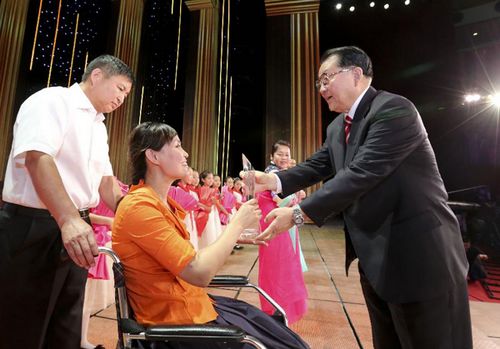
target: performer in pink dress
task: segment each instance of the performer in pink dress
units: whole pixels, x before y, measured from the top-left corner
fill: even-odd
[[[95,208],[90,209],[90,217],[95,236],[96,242],[98,246],[105,246],[111,239],[110,232],[112,223],[112,219],[114,216],[114,212],[108,208],[101,199],[99,203]],[[88,278],[108,280],[109,278],[106,256],[100,253],[96,260],[96,263],[94,267],[90,267],[88,271]],[[128,186],[117,179],[116,179],[124,196],[128,191]]]
[[[263,289],[282,306],[287,314],[290,323],[300,320],[307,310],[307,290],[304,282],[301,261],[301,251],[298,230],[290,234],[279,234],[273,239],[268,242],[268,246],[259,246],[259,286]],[[271,164],[266,168],[266,172],[279,171],[288,168],[290,159],[290,143],[283,141],[278,141],[272,146]],[[263,221],[269,212],[278,206],[281,201],[274,193],[268,191],[257,194],[259,205],[262,212],[262,217],[260,222],[262,231],[270,224]],[[267,313],[272,314],[273,308],[262,296],[260,300],[262,310]],[[286,198],[286,202],[293,203],[293,198]]]
[[[202,204],[204,209],[197,212],[197,226],[199,237],[199,245],[200,249],[209,245],[216,241],[222,231],[220,220],[215,203],[217,199],[216,189],[212,188],[213,182],[213,173],[205,170],[200,175],[200,183],[202,184],[199,188],[199,203]]]
[[[187,186],[189,187],[190,193],[198,202],[198,207],[193,213],[197,235],[197,245],[199,248],[199,239],[202,232],[198,229],[205,226],[207,217],[204,211],[208,211],[211,209],[200,201],[200,179],[199,172],[193,169],[192,178],[191,184]]]
[[[235,207],[237,211],[244,202],[245,200],[242,189],[243,185],[243,181],[238,177],[237,176],[234,180],[234,185],[233,190],[232,192],[235,198]]]
[[[90,217],[97,245],[101,247],[106,245],[111,239],[110,231],[113,222],[114,212],[106,206],[102,198],[95,208],[90,209]],[[89,294],[87,286],[84,301],[82,317],[82,330],[80,347],[84,349],[103,348],[101,345],[95,345],[89,342],[87,338],[88,327],[90,316],[92,306],[88,304],[89,298],[92,299],[97,296],[94,288]],[[107,259],[104,254],[99,254],[96,258],[95,266],[88,268],[88,279],[99,280],[109,280],[110,276],[108,270]],[[123,196],[128,192],[128,186],[115,178],[121,189]],[[102,296],[100,293],[97,297]]]
[[[176,186],[171,186],[169,190],[168,195],[178,203],[179,203],[186,212],[187,213],[184,219],[184,221],[186,228],[190,235],[190,241],[194,248],[198,251],[198,234],[194,217],[194,213],[199,207],[197,194],[196,196],[191,193],[190,186],[193,180],[192,178],[193,170],[189,168],[186,176],[179,181]]]
[[[192,180],[190,185],[189,186],[190,190],[195,192],[198,193],[199,185],[200,183],[199,172],[194,169],[193,168],[192,176]]]
[[[217,218],[221,226],[222,231],[224,227],[226,224],[227,226],[227,221],[224,217],[228,217],[229,213],[223,205],[222,201],[223,199],[221,191],[221,180],[220,176],[216,175],[214,175],[214,179],[212,187],[213,188],[215,192],[215,196],[213,200],[215,206],[216,206],[218,218]]]
[[[226,209],[227,214],[221,211],[220,215],[221,225],[227,225],[231,219],[232,215],[236,213],[236,199],[233,194],[233,190],[234,182],[232,177],[227,177],[225,181],[225,185],[223,186],[221,195],[222,197],[222,206]]]

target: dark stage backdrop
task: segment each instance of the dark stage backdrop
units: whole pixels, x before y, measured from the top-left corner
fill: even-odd
[[[379,5],[369,9],[367,1],[342,1],[356,6],[356,11],[349,12],[346,5],[342,11],[335,10],[336,0],[321,0],[319,11],[320,52],[332,47],[344,45],[359,45],[373,58],[375,75],[374,87],[405,95],[415,103],[421,114],[436,152],[438,163],[448,190],[486,184],[498,193],[499,157],[498,109],[490,108],[485,104],[463,105],[463,95],[471,90],[486,93],[500,90],[499,44],[500,24],[497,7],[489,12],[492,19],[463,26],[464,11],[486,1],[464,0],[412,0],[407,7],[402,1],[388,0],[390,7],[387,11]],[[31,0],[29,5],[15,97],[14,113],[3,117],[13,119],[21,102],[32,93],[48,85],[66,86],[80,80],[86,61],[102,53],[113,53],[120,1],[88,0],[45,0],[39,14],[39,1]],[[266,145],[266,124],[276,125],[277,120],[266,121],[266,73],[270,69],[266,64],[266,46],[282,34],[272,32],[281,27],[274,22],[274,28],[267,28],[264,0],[228,0],[220,2],[219,13],[223,27],[230,21],[230,31],[216,34],[223,43],[228,43],[229,51],[216,54],[229,63],[220,68],[232,78],[232,94],[226,96],[226,81],[216,87],[224,90],[222,98],[231,97],[230,121],[231,127],[226,140],[219,138],[219,145],[229,145],[225,158],[229,162],[225,169],[229,175],[238,175],[242,151],[249,157],[257,168],[264,168],[268,157]],[[145,0],[140,42],[132,44],[140,46],[137,84],[134,89],[133,122],[155,120],[169,123],[182,134],[187,125],[183,119],[189,86],[194,81],[186,81],[186,72],[197,68],[187,62],[195,62],[197,34],[192,25],[198,21],[197,12],[190,12],[183,1]],[[322,102],[323,131],[334,117]],[[274,90],[267,95],[286,100],[283,91]],[[59,23],[56,50],[52,50],[57,19]],[[74,36],[78,12],[78,39]],[[280,117],[289,117],[285,109]],[[280,70],[279,62],[271,62]],[[220,159],[224,150],[218,149]],[[219,172],[220,165],[212,171]],[[471,36],[477,30],[479,35]]]
[[[40,1],[30,1],[19,73],[15,111],[17,112],[21,103],[32,94],[41,89],[48,86],[67,86],[80,81],[87,62],[99,55],[105,53],[112,53],[114,45],[114,30],[118,13],[117,3],[112,1],[89,0],[73,1],[44,0],[40,8]],[[58,29],[56,37],[56,25]],[[77,34],[75,39],[75,30]]]

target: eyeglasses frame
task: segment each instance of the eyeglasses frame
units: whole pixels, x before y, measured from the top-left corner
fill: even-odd
[[[322,74],[322,76],[315,81],[315,86],[317,90],[320,90],[322,86],[327,86],[330,82],[334,80],[336,76],[337,75],[341,73],[350,71],[354,69],[356,67],[347,67],[349,68],[344,68],[336,72],[330,73]]]

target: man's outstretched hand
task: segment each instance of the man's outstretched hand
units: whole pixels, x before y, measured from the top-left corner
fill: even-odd
[[[280,208],[277,208],[273,210],[266,216],[265,221],[271,223],[260,235],[256,237],[256,240],[267,241],[275,237],[278,233],[286,232],[294,225],[292,220],[293,216],[293,208],[289,207],[284,207]]]
[[[276,191],[277,187],[277,179],[275,174],[270,174],[259,171],[252,171],[255,172],[255,192],[262,192],[267,190]],[[243,180],[249,172],[243,171],[240,172],[240,176]]]

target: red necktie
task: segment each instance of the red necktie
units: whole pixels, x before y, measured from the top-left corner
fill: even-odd
[[[345,132],[345,141],[347,145],[347,143],[349,138],[351,126],[352,124],[352,117],[346,114],[344,120],[345,124],[344,128]]]

